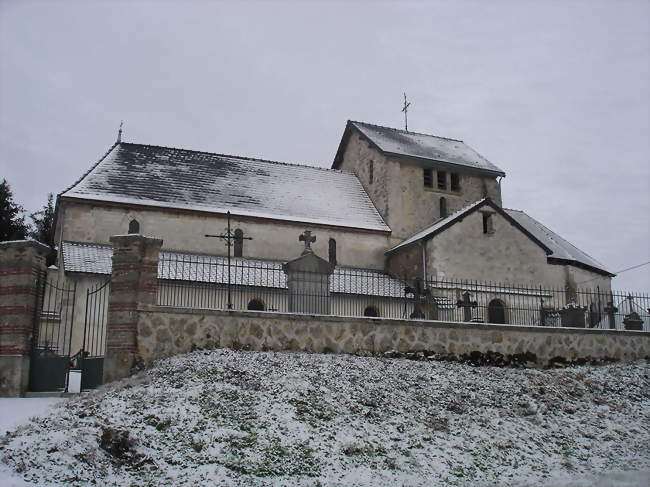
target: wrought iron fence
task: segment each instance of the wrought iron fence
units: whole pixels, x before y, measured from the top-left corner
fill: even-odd
[[[565,326],[610,329],[629,329],[650,331],[650,296],[646,294],[614,292],[607,289],[557,289],[514,284],[456,280],[416,280],[398,279],[382,271],[336,266],[330,276],[312,272],[285,273],[282,262],[231,257],[230,266],[225,257],[161,252],[158,269],[159,283],[157,301],[159,305],[205,309],[227,309],[375,317],[546,326]]]

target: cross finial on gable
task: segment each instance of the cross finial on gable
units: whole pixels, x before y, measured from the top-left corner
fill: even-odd
[[[304,256],[304,254],[313,252],[311,248],[311,243],[315,242],[316,240],[316,236],[312,236],[310,230],[305,230],[299,237],[299,241],[304,242],[305,246],[305,247],[302,253]]]
[[[408,133],[408,121],[407,117],[408,107],[409,107],[411,103],[407,101],[407,96],[405,92],[404,95],[404,103],[401,111],[404,113],[405,121],[405,129]]]

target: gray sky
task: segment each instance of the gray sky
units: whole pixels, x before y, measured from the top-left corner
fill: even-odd
[[[402,91],[406,91],[413,104],[409,116],[410,130],[462,139],[508,173],[503,183],[504,207],[521,208],[615,271],[650,260],[650,5],[649,1],[519,2],[346,3],[110,2],[20,1],[0,0],[0,177],[7,177],[18,201],[31,211],[41,207],[48,192],[60,192],[83,174],[114,142],[120,119],[125,119],[125,140],[329,167],[348,118],[402,128]],[[615,288],[650,291],[650,265],[616,277]]]

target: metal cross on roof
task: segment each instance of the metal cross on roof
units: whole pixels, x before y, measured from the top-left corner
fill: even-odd
[[[310,230],[305,230],[299,237],[299,241],[304,242],[305,246],[304,251],[303,249],[302,255],[313,252],[311,248],[311,243],[315,242],[316,240],[316,236],[312,236]]]
[[[252,237],[236,236],[231,230],[231,215],[229,210],[227,213],[227,225],[225,233],[217,235],[210,234],[206,234],[205,237],[213,237],[223,239],[228,250],[227,256],[228,278],[227,292],[228,296],[228,301],[227,305],[228,309],[232,309],[231,294],[231,247],[234,240],[252,240]]]
[[[401,111],[404,113],[405,121],[405,129],[408,133],[408,121],[407,117],[408,107],[409,107],[411,103],[407,101],[407,96],[405,92],[404,95],[404,103]]]

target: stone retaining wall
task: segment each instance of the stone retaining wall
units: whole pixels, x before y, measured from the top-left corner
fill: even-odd
[[[473,352],[495,352],[507,355],[531,353],[536,356],[536,365],[542,367],[558,357],[568,361],[583,359],[609,359],[623,361],[642,359],[650,356],[650,333],[632,331],[549,328],[513,325],[495,325],[372,318],[361,318],[240,311],[203,310],[141,305],[138,309],[137,338],[137,354],[145,366],[160,358],[188,352],[197,348],[244,347],[254,350],[288,350],[316,352],[378,354],[393,350],[404,352],[423,351],[445,354],[463,355]]]

